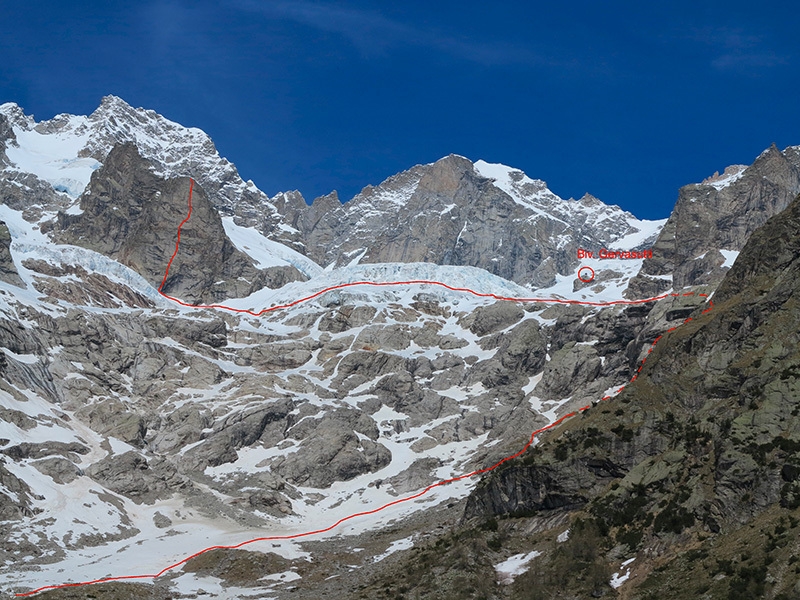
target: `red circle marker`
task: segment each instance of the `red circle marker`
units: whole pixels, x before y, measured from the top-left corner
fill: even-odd
[[[595,274],[594,270],[588,266],[581,266],[578,271],[577,276],[579,280],[585,283],[588,283],[594,280]],[[588,277],[587,279],[583,276]]]

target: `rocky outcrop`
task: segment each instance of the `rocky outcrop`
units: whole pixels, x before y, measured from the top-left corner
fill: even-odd
[[[245,296],[262,287],[280,287],[290,281],[303,278],[294,267],[271,267],[263,271],[256,268],[251,259],[235,248],[225,234],[221,220],[201,186],[194,184],[192,191],[191,218],[182,226],[179,251],[169,267],[168,276],[164,279],[167,266],[176,246],[178,227],[187,216],[191,181],[187,178],[165,180],[156,175],[150,163],[142,158],[133,143],[116,146],[108,155],[104,166],[94,173],[89,186],[80,201],[81,215],[59,213],[55,234],[59,242],[76,244],[102,253],[134,269],[157,288],[163,283],[163,292],[190,302],[210,303],[220,301],[232,296]]]
[[[293,409],[292,401],[283,400],[250,410],[235,413],[216,423],[211,433],[204,436],[203,442],[186,451],[181,467],[188,471],[201,472],[208,466],[216,466],[234,461],[238,458],[237,450],[253,444],[263,438],[270,446],[284,439],[286,430],[293,424],[294,419],[290,414]],[[197,429],[181,427],[178,431],[172,432],[167,440],[179,436],[189,439],[200,439],[200,433]],[[170,417],[174,420],[182,416],[189,416],[199,426],[205,419],[187,408]],[[164,445],[164,441],[157,439],[158,445]]]
[[[535,394],[544,399],[559,399],[573,396],[576,392],[595,380],[601,372],[602,362],[595,349],[591,346],[570,342],[560,348],[552,357],[545,367],[541,381],[534,389]]]
[[[19,275],[10,252],[11,236],[7,226],[4,222],[0,221],[0,281],[1,281],[22,287],[24,284]]]
[[[123,495],[139,503],[151,503],[160,498],[166,498],[190,485],[187,481],[180,476],[173,465],[163,459],[156,459],[149,461],[135,452],[130,451],[123,454],[108,457],[94,464],[86,470],[87,474],[110,490]]]
[[[742,249],[750,236],[770,218],[785,209],[800,191],[800,152],[797,147],[789,147],[782,152],[773,145],[759,156],[750,167],[730,172],[726,177],[712,178],[702,183],[682,187],[674,209],[653,247],[653,258],[645,260],[638,276],[632,280],[626,293],[629,298],[642,298],[651,297],[671,288],[678,290],[688,286],[720,282],[729,266],[722,251],[738,252]]]
[[[50,301],[65,301],[75,305],[94,306],[109,308],[129,307],[134,308],[149,308],[154,306],[153,302],[145,296],[125,285],[114,282],[104,275],[88,272],[79,265],[54,265],[41,260],[27,259],[22,264],[27,269],[47,275],[47,277],[34,277],[33,287]]]
[[[31,507],[32,493],[30,487],[7,469],[5,465],[5,459],[0,457],[0,484],[4,490],[0,492],[0,517],[3,521],[18,520],[25,516],[29,516],[32,514]]]
[[[8,159],[5,153],[6,144],[16,144],[16,139],[11,122],[4,114],[0,113],[0,167],[8,165]]]
[[[365,415],[352,411],[338,410],[319,419],[305,419],[289,431],[289,436],[301,440],[297,451],[272,461],[271,469],[293,484],[321,488],[327,487],[336,481],[346,481],[365,473],[373,472],[391,463],[391,452],[377,441],[378,431],[373,421]]]
[[[473,312],[464,323],[475,334],[481,337],[501,330],[506,328],[522,319],[524,312],[518,304],[511,302],[501,301],[484,307],[480,307]]]

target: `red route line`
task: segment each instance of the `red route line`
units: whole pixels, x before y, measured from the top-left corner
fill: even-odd
[[[415,494],[397,499],[373,509],[348,515],[325,528],[293,534],[257,537],[232,545],[216,545],[205,548],[170,565],[153,574],[115,576],[86,581],[43,586],[25,593],[16,593],[15,597],[27,597],[48,590],[84,586],[109,582],[142,579],[155,579],[205,553],[219,549],[236,549],[258,542],[297,539],[326,533],[353,519],[378,513],[390,507],[417,499],[436,488],[493,471],[503,464],[524,454],[532,445],[537,436],[560,425],[567,420],[590,409],[592,405],[586,405],[531,433],[528,441],[519,451],[500,460],[493,465],[451,478],[433,483]],[[286,304],[269,307],[257,312],[218,304],[198,305],[187,303],[163,293],[162,289],[166,283],[170,268],[179,250],[181,230],[192,214],[192,195],[194,180],[190,179],[188,203],[189,211],[185,219],[179,224],[175,249],[168,262],[164,276],[158,291],[162,296],[183,306],[194,308],[213,308],[259,316],[272,311],[292,307],[315,298],[329,291],[360,285],[375,286],[391,286],[421,284],[440,286],[452,291],[471,293],[476,296],[505,301],[572,304],[596,306],[626,305],[647,303],[670,297],[698,296],[708,298],[707,294],[691,292],[681,294],[669,293],[641,300],[623,300],[607,302],[595,302],[540,298],[517,298],[500,296],[489,293],[480,293],[468,288],[454,287],[438,281],[416,280],[397,282],[377,282],[363,281],[346,283],[328,287],[313,294]],[[628,383],[635,381],[647,360],[646,356]],[[658,342],[664,337],[661,333],[651,344],[647,352],[648,357]],[[712,311],[714,304],[708,299],[709,307],[701,313]],[[606,395],[599,401],[610,401],[614,396]],[[616,389],[615,394],[622,392],[628,384]],[[667,332],[674,331],[678,327],[671,327]],[[694,319],[686,318],[684,324]]]

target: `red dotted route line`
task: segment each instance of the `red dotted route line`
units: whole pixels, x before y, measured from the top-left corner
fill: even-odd
[[[431,484],[415,494],[397,499],[370,510],[355,513],[342,518],[325,528],[293,534],[255,537],[233,545],[216,545],[205,548],[170,565],[153,574],[114,576],[86,581],[43,586],[25,593],[16,593],[15,597],[27,597],[48,590],[84,586],[102,583],[146,579],[153,580],[199,556],[213,550],[222,549],[236,549],[258,542],[300,539],[328,532],[351,520],[378,513],[390,507],[414,500],[425,495],[436,488],[493,471],[503,464],[524,454],[532,445],[537,436],[556,427],[565,421],[591,408],[590,404],[564,415],[552,423],[532,432],[526,444],[517,452],[502,459],[490,466]],[[167,281],[170,268],[179,250],[182,227],[189,221],[192,213],[192,196],[194,180],[190,179],[188,202],[188,214],[178,227],[175,249],[167,264],[164,276],[158,290],[162,296],[185,307],[217,309],[259,316],[269,312],[289,308],[316,298],[330,291],[357,286],[387,286],[436,285],[452,291],[468,293],[480,297],[523,303],[549,303],[600,306],[631,305],[647,303],[670,297],[681,297],[698,296],[708,299],[709,306],[701,312],[709,313],[714,306],[707,294],[691,292],[681,294],[669,293],[641,300],[621,300],[605,302],[598,302],[545,298],[523,298],[502,296],[490,293],[481,293],[468,288],[456,287],[441,282],[429,280],[416,280],[389,282],[358,281],[330,286],[310,295],[286,304],[272,306],[258,311],[235,308],[219,304],[202,305],[188,303],[168,295],[162,291]],[[655,338],[638,368],[628,383],[636,380],[657,343],[663,338],[664,333]],[[614,396],[606,395],[600,401],[609,401]],[[616,390],[615,394],[622,392],[627,383]],[[665,333],[675,331],[679,326],[668,329]],[[690,317],[684,320],[684,324],[694,320]]]

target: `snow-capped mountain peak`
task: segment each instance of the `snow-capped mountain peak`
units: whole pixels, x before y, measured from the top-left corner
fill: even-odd
[[[118,96],[104,96],[99,107],[88,116],[60,114],[49,120],[37,122],[16,104],[7,103],[0,106],[0,113],[10,125],[11,132],[6,134],[7,169],[22,174],[31,174],[50,185],[53,189],[75,199],[85,190],[93,171],[103,164],[109,152],[118,144],[133,142],[143,157],[152,163],[157,173],[163,177],[191,176],[202,186],[217,209],[225,215],[234,216],[240,225],[256,227],[261,233],[297,249],[302,249],[295,229],[288,224],[268,198],[252,181],[244,182],[233,163],[220,156],[211,138],[200,129],[181,125],[151,110],[133,107]],[[60,204],[43,208],[52,211],[61,208]]]
[[[517,201],[525,205],[535,205],[536,201],[544,199],[551,200],[561,200],[558,196],[549,190],[545,181],[528,177],[523,171],[497,163],[489,163],[483,160],[474,161],[475,171],[483,177],[494,180],[495,185]]]
[[[32,127],[35,123],[32,115],[30,116],[26,115],[21,107],[17,104],[13,102],[9,102],[0,104],[0,114],[7,118],[11,125],[25,129]]]
[[[611,247],[637,239],[643,244],[655,238],[663,222],[642,221],[618,207],[608,205],[589,195],[579,200],[564,200],[550,190],[544,181],[531,178],[520,170],[482,160],[474,162],[462,156],[449,155],[433,163],[417,166],[389,178],[377,186],[370,186],[343,205],[326,202],[323,214],[322,203],[300,210],[301,216],[295,219],[307,252],[318,264],[341,266],[358,263],[423,262],[480,267],[493,274],[529,287],[549,287],[557,281],[556,274],[574,276],[577,247]]]

